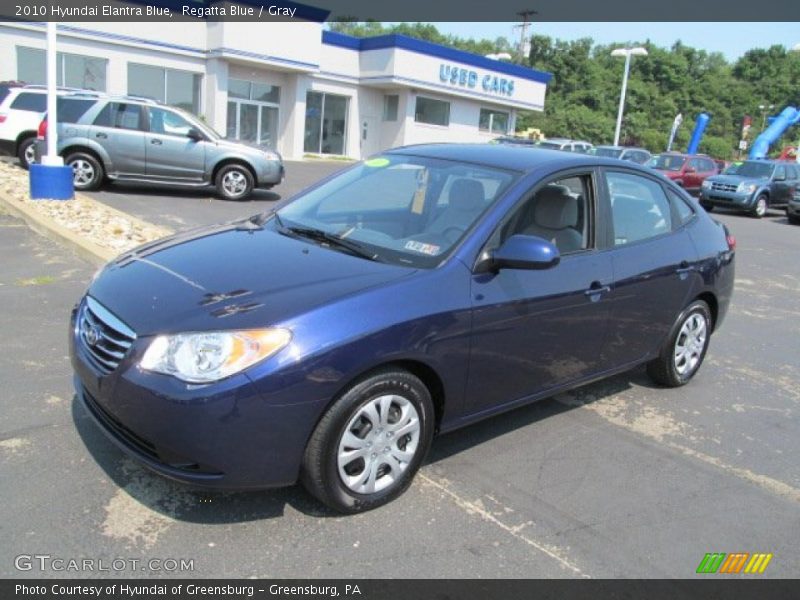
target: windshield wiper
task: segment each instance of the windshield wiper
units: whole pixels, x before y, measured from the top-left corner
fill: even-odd
[[[302,237],[320,242],[323,245],[343,249],[352,254],[373,261],[380,261],[380,256],[376,253],[368,250],[362,245],[358,243],[320,229],[306,227],[292,226],[280,226],[279,231],[287,235],[298,237]]]

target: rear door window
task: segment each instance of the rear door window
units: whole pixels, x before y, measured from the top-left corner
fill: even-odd
[[[109,102],[101,111],[95,119],[93,125],[98,126],[134,130],[142,130],[142,106],[135,104]]]
[[[12,102],[10,108],[16,110],[42,113],[46,111],[46,105],[47,99],[46,94],[30,93],[26,93],[22,92]]]
[[[611,202],[612,219],[614,230],[614,245],[618,247],[642,240],[653,238],[671,231],[673,227],[670,205],[663,188],[658,182],[637,174],[611,171],[606,173],[606,180]]]

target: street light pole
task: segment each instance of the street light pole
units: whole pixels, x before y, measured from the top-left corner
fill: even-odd
[[[625,99],[630,66],[631,56],[635,55],[640,56],[647,56],[647,49],[640,47],[634,48],[622,48],[616,49],[611,52],[611,56],[625,56],[625,64],[622,84],[613,145],[618,146],[619,142]]]

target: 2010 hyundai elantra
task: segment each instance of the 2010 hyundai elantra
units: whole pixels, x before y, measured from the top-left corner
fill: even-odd
[[[278,210],[243,220],[174,235],[124,254],[101,270],[72,314],[70,343],[78,397],[106,434],[123,449],[162,475],[190,484],[239,489],[291,485],[300,479],[314,496],[340,512],[359,512],[393,500],[409,486],[435,435],[644,363],[654,380],[666,386],[684,385],[696,374],[729,305],[733,286],[735,239],[678,187],[650,170],[611,159],[499,145],[427,145],[397,149],[364,161],[300,194]]]

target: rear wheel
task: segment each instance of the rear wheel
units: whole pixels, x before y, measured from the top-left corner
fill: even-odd
[[[241,200],[247,198],[252,192],[254,185],[254,180],[253,176],[247,167],[237,164],[230,164],[221,168],[217,174],[215,184],[219,195],[225,199],[230,200]]]
[[[18,146],[18,150],[17,154],[20,164],[23,168],[28,169],[30,165],[35,162],[35,150],[34,146],[35,142],[35,137],[31,136],[21,141]]]
[[[761,218],[766,215],[768,207],[768,197],[764,194],[760,194],[756,199],[751,214],[757,218]]]
[[[708,348],[713,323],[709,307],[703,300],[696,300],[689,305],[678,317],[657,358],[647,364],[647,372],[655,382],[670,387],[678,387],[687,383],[700,368]]]
[[[104,171],[100,161],[90,154],[83,152],[75,152],[66,156],[65,161],[65,165],[70,166],[73,171],[73,184],[75,189],[79,191],[89,191],[97,189],[102,182],[104,175]]]
[[[356,513],[376,508],[393,500],[407,489],[430,447],[434,425],[433,407],[429,391],[417,377],[401,369],[387,369],[373,374],[351,386],[325,413],[312,434],[304,455],[302,481],[307,490],[318,499],[335,510],[345,513]]]

